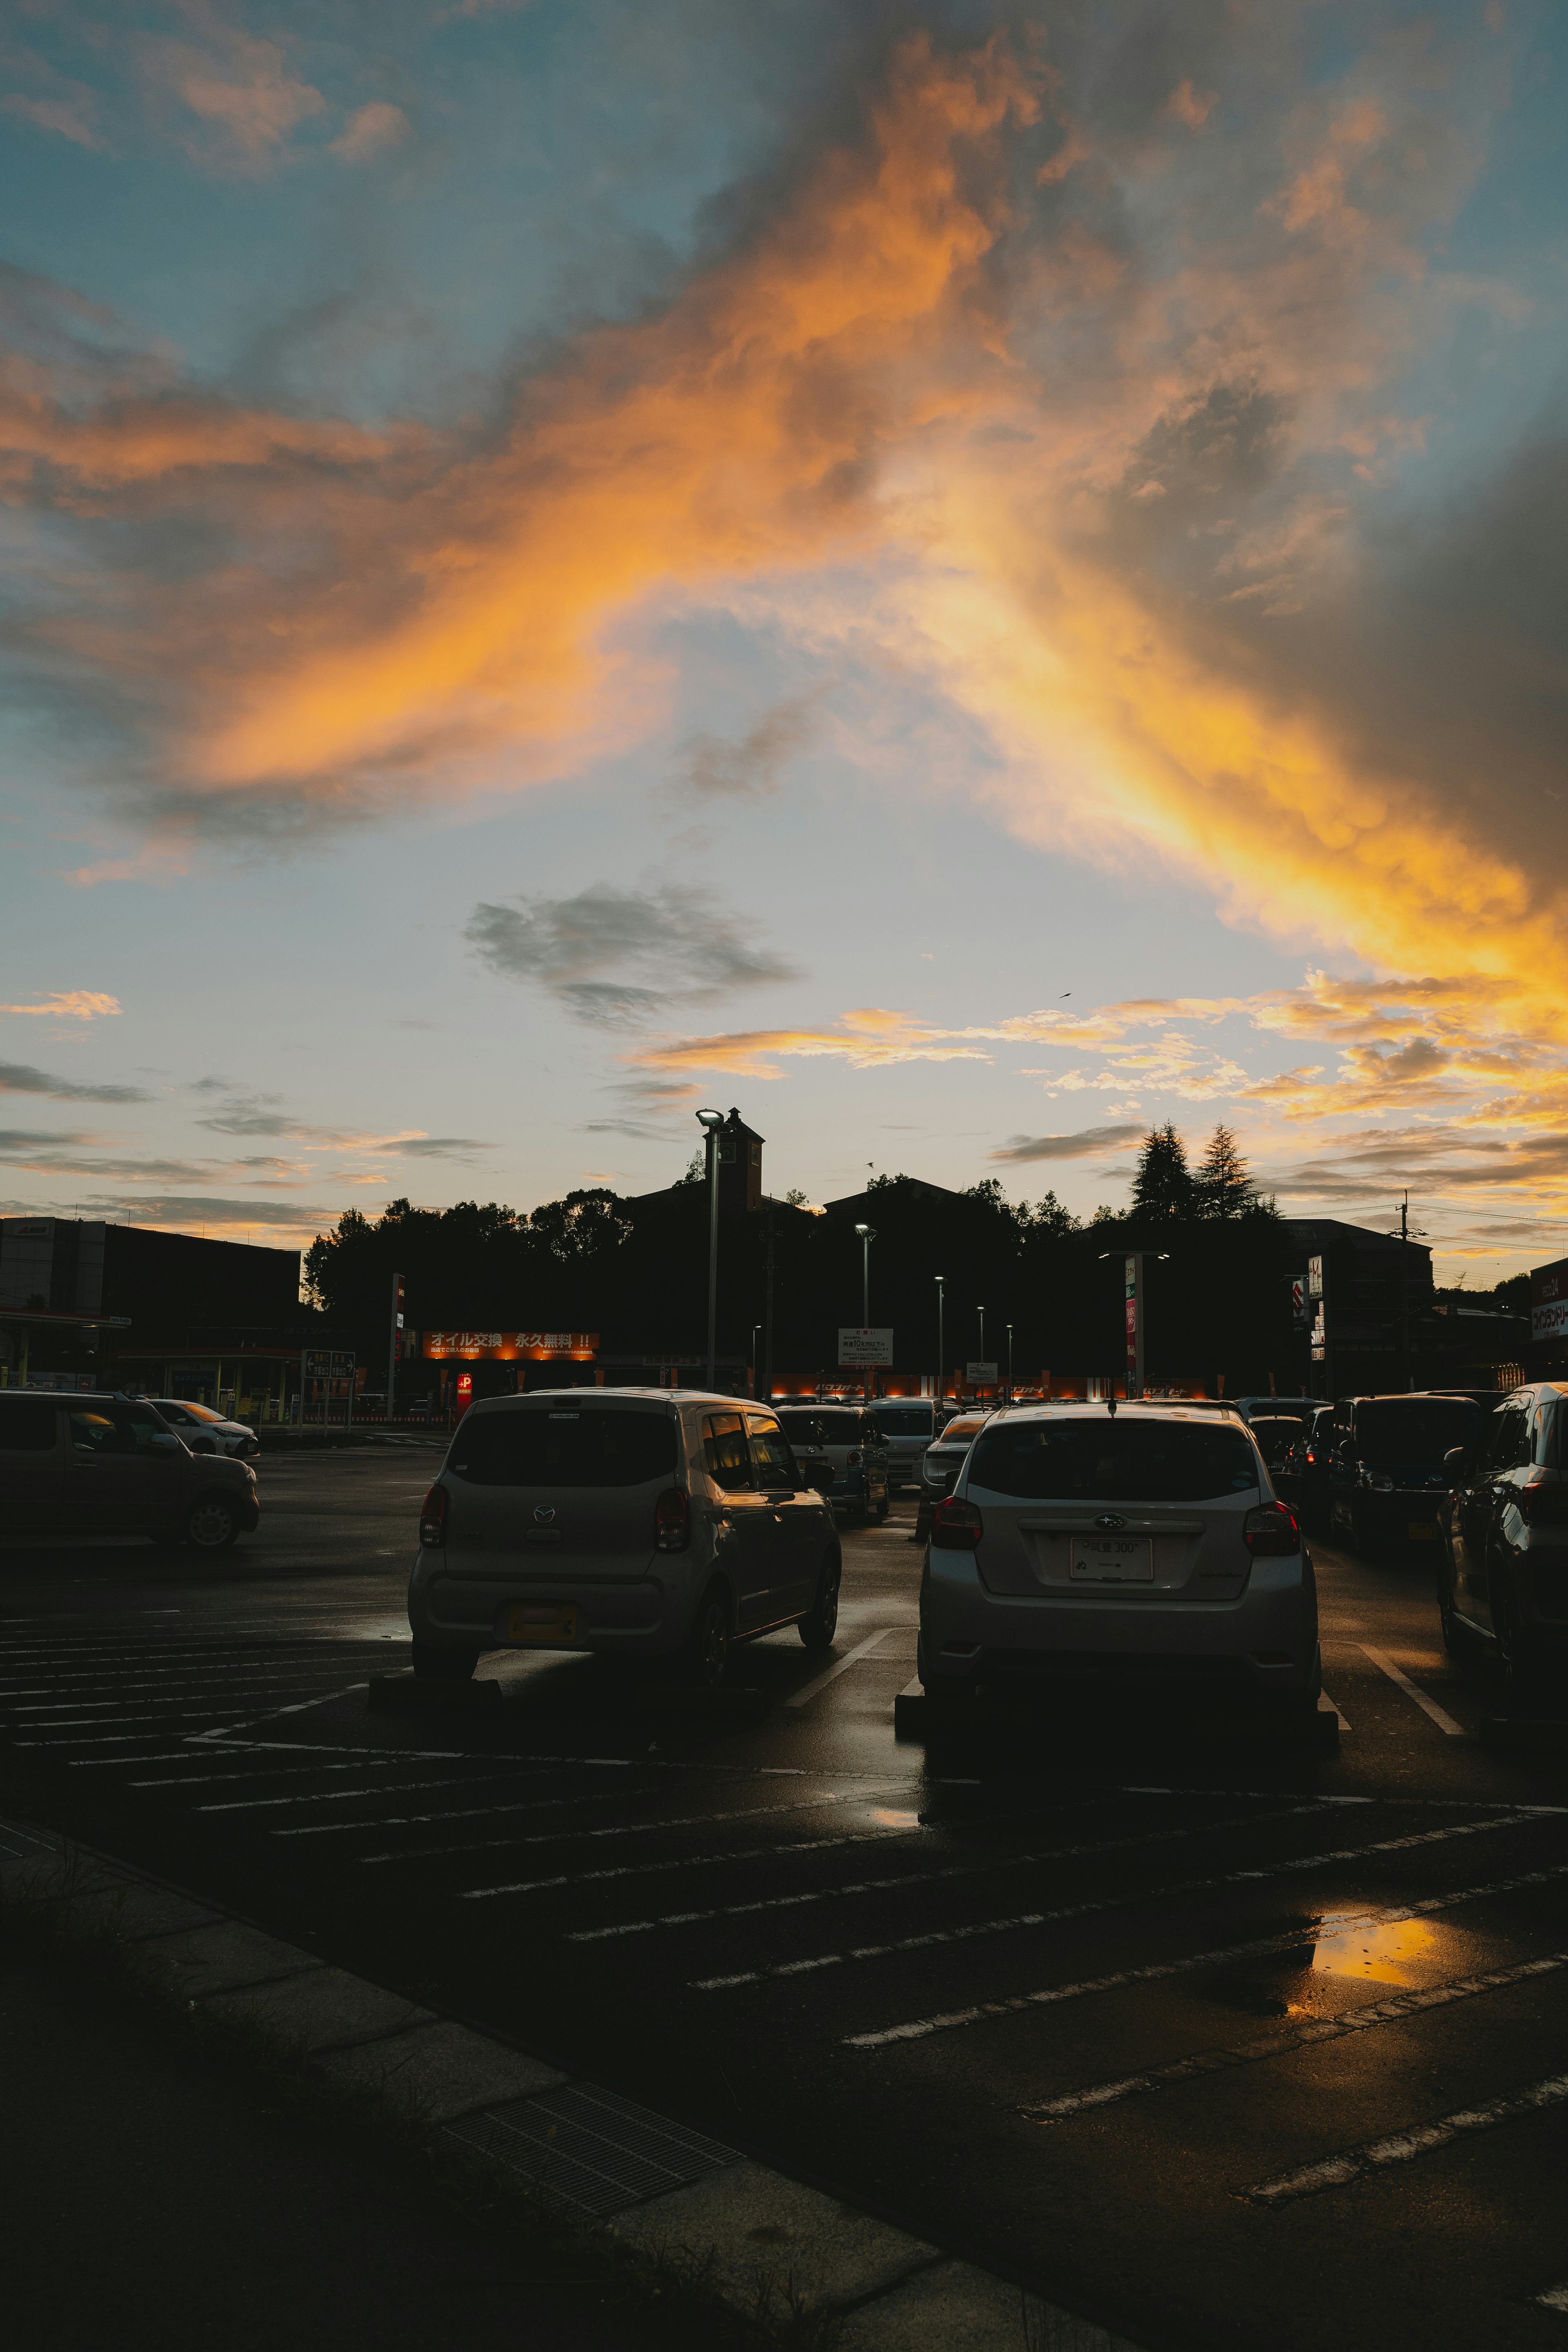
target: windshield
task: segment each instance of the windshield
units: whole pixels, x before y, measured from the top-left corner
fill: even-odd
[[[467,1414],[455,1438],[445,1466],[466,1482],[489,1486],[560,1487],[633,1487],[671,1476],[677,1461],[674,1417],[662,1412],[591,1409],[504,1411]]]
[[[957,1443],[967,1443],[983,1428],[984,1423],[980,1418],[972,1418],[952,1420],[942,1432],[939,1442],[943,1444]]]
[[[877,1406],[878,1418],[886,1435],[900,1437],[931,1437],[933,1428],[933,1410],[930,1404],[898,1405],[883,1401]]]
[[[1355,1418],[1355,1443],[1362,1460],[1386,1460],[1434,1467],[1440,1466],[1445,1454],[1457,1446],[1476,1444],[1480,1433],[1481,1409],[1471,1400],[1414,1397],[1377,1400],[1358,1406]]]
[[[790,1443],[797,1447],[813,1444],[854,1446],[863,1443],[865,1433],[860,1415],[853,1412],[838,1410],[804,1412],[796,1410],[782,1412],[780,1417]]]
[[[215,1423],[224,1418],[215,1411],[193,1401],[153,1400],[159,1410],[175,1416],[187,1415],[196,1421]]]
[[[1194,1502],[1258,1489],[1258,1457],[1253,1444],[1240,1429],[1222,1424],[1192,1424],[1107,1417],[1103,1419],[1000,1423],[983,1432],[974,1447],[967,1480],[972,1494],[977,1487],[1023,1499]]]

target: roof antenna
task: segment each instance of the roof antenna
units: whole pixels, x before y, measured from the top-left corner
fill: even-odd
[[[1113,1393],[1108,1400],[1108,1409],[1110,1416],[1114,1419],[1117,1410],[1117,1401]]]

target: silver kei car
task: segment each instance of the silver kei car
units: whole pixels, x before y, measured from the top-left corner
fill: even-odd
[[[682,1679],[707,1688],[722,1682],[731,1645],[795,1623],[809,1651],[830,1648],[837,1626],[841,1557],[830,1504],[805,1483],[773,1412],[734,1398],[679,1390],[567,1390],[480,1401],[464,1415],[423,1508],[407,1601],[416,1675],[468,1680],[482,1653],[510,1649],[578,1652],[674,1665]]]
[[[1311,1562],[1293,1513],[1274,1496],[1265,1461],[1249,1430],[1237,1419],[1178,1407],[1132,1403],[1121,1409],[1044,1404],[996,1412],[975,1435],[952,1493],[936,1504],[921,1584],[919,1673],[934,1716],[965,1711],[983,1685],[1063,1690],[1064,1685],[1159,1685],[1262,1704],[1279,1718],[1312,1715],[1321,1685],[1316,1595]]]

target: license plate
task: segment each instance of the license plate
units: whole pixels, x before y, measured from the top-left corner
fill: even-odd
[[[1436,1522],[1429,1520],[1413,1520],[1407,1523],[1407,1538],[1411,1540],[1431,1540],[1436,1538],[1437,1529]]]
[[[507,1639],[515,1643],[557,1646],[563,1643],[574,1643],[577,1639],[577,1608],[571,1604],[522,1604],[510,1606],[508,1612]]]
[[[1069,1575],[1072,1580],[1108,1581],[1153,1581],[1152,1544],[1150,1537],[1088,1536],[1072,1536],[1070,1543]]]

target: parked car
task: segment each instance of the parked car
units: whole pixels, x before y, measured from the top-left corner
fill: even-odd
[[[1255,1414],[1247,1423],[1269,1468],[1271,1476],[1277,1477],[1292,1448],[1301,1436],[1306,1424],[1295,1415]]]
[[[1332,1433],[1334,1406],[1323,1403],[1315,1409],[1310,1423],[1300,1429],[1281,1466],[1270,1472],[1277,1492],[1293,1507],[1303,1526],[1310,1530],[1325,1525],[1328,1509],[1328,1469]]]
[[[193,1454],[223,1454],[241,1459],[258,1458],[261,1449],[254,1428],[224,1416],[195,1401],[152,1398],[148,1401],[171,1428],[174,1429]]]
[[[921,1589],[918,1669],[929,1701],[940,1715],[968,1709],[980,1686],[1186,1685],[1207,1696],[1259,1703],[1282,1718],[1313,1714],[1321,1686],[1315,1578],[1295,1515],[1273,1493],[1267,1465],[1251,1432],[1236,1419],[1180,1407],[1141,1404],[1116,1412],[1040,1404],[993,1416],[975,1434],[952,1493],[936,1504]]]
[[[1502,1673],[1508,1712],[1526,1715],[1568,1702],[1568,1391],[1559,1382],[1532,1383],[1497,1401],[1490,1413],[1478,1413],[1469,1436],[1450,1451],[1444,1468],[1451,1490],[1440,1513],[1439,1607],[1445,1645],[1456,1658],[1494,1657]]]
[[[937,1502],[951,1491],[973,1438],[990,1416],[985,1412],[970,1412],[950,1417],[935,1442],[921,1457],[915,1539],[924,1541],[930,1535],[931,1515]]]
[[[732,1645],[795,1623],[808,1651],[828,1650],[837,1627],[841,1555],[830,1504],[805,1484],[777,1417],[770,1409],[701,1392],[632,1388],[604,1391],[573,1388],[478,1401],[463,1417],[422,1509],[407,1601],[416,1675],[466,1681],[485,1651],[543,1648],[669,1664],[699,1687],[721,1683]]]
[[[1436,1544],[1451,1480],[1444,1458],[1456,1448],[1477,1445],[1482,1419],[1481,1410],[1470,1398],[1419,1392],[1342,1400],[1335,1407],[1328,1478],[1330,1536],[1359,1552],[1382,1545]]]
[[[881,1399],[876,1408],[878,1423],[888,1450],[888,1477],[890,1491],[901,1491],[910,1486],[919,1487],[922,1455],[937,1436],[936,1411],[933,1400],[906,1399]]]
[[[826,1465],[830,1479],[824,1490],[837,1509],[886,1520],[889,1506],[889,1454],[879,1420],[879,1407],[812,1404],[808,1406],[781,1405],[777,1410],[785,1435],[796,1454]]]
[[[0,1538],[12,1539],[54,1533],[92,1537],[132,1532],[187,1543],[202,1550],[222,1550],[259,1522],[255,1475],[248,1465],[215,1454],[193,1454],[151,1404],[117,1394],[63,1395],[0,1391]]]

